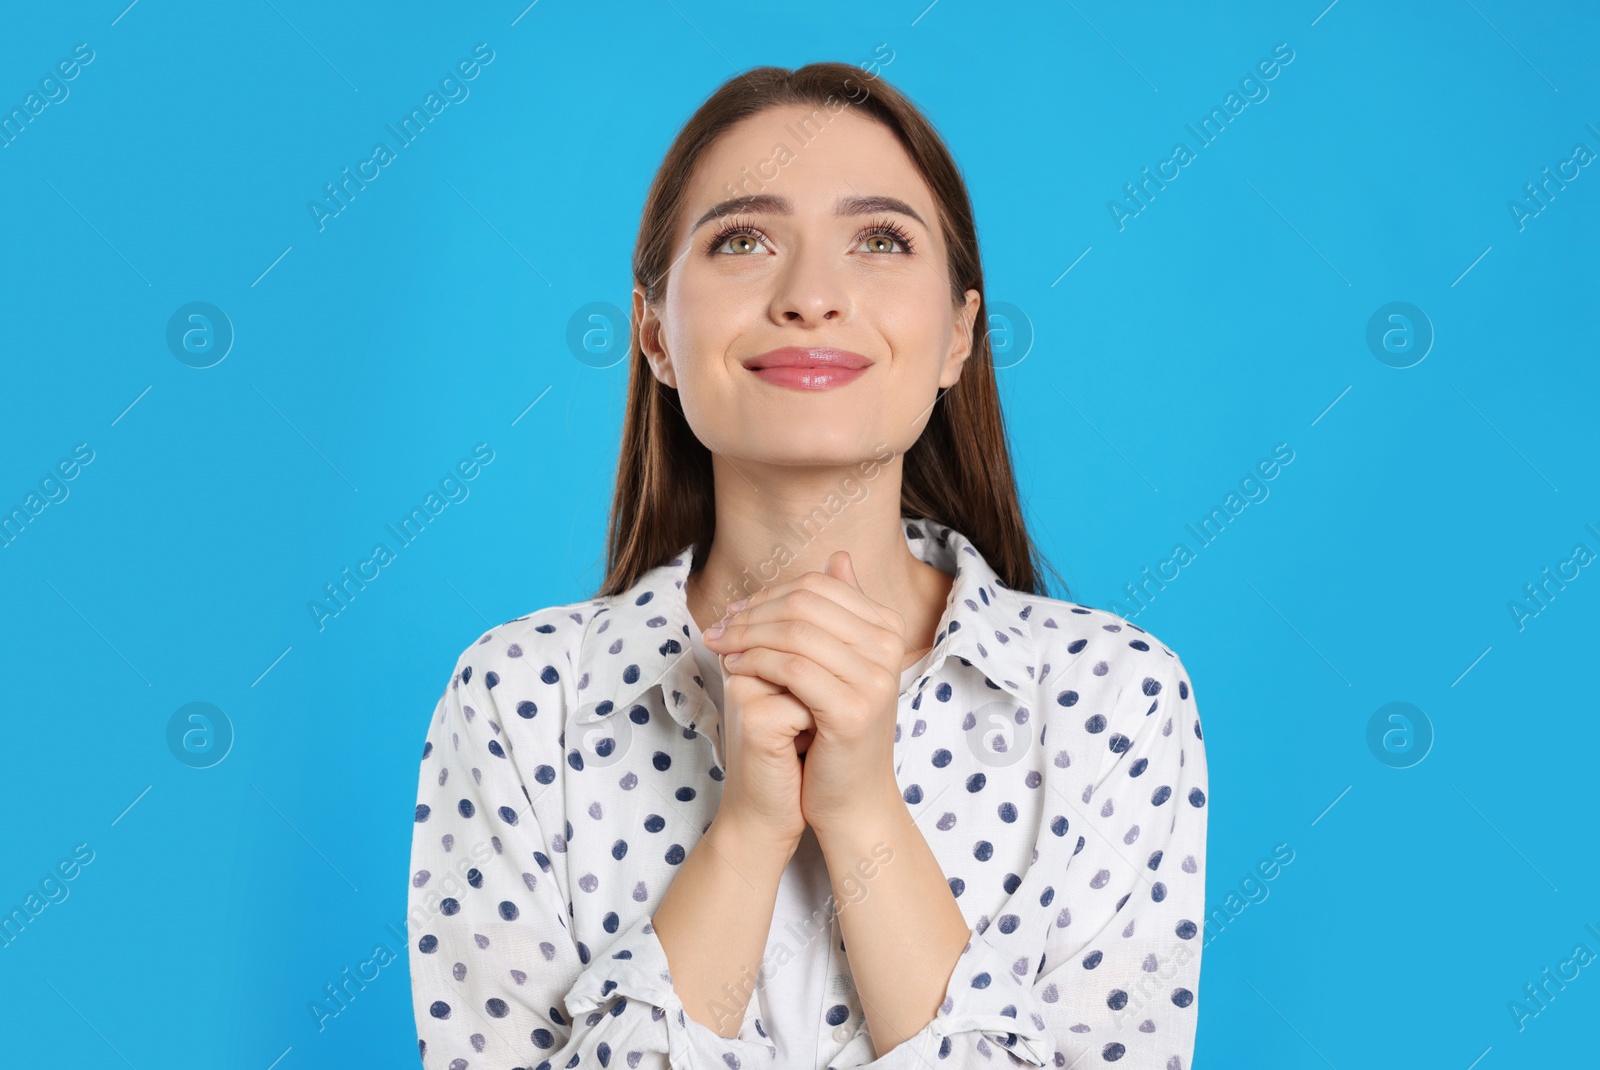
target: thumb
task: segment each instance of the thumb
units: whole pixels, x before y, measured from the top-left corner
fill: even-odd
[[[852,560],[848,551],[840,550],[830,555],[825,567],[825,573],[849,584],[855,588],[879,614],[885,624],[904,636],[905,630],[905,620],[899,612],[874,600],[864,591],[854,570]]]
[[[830,555],[825,569],[825,573],[848,583],[860,592],[862,589],[853,567],[853,563],[848,551],[840,550]]]

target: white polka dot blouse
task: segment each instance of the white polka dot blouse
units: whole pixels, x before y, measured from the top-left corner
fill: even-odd
[[[1029,1067],[1188,1070],[1196,1029],[1204,905],[1207,764],[1194,694],[1181,660],[1152,634],[1109,612],[1008,589],[961,532],[917,516],[901,520],[912,553],[955,577],[930,656],[899,699],[894,756],[898,786],[971,931],[934,1017],[921,1032],[876,1056],[833,910],[826,911],[827,941],[809,941],[824,976],[813,1043],[781,1051],[763,1022],[777,1020],[761,985],[750,998],[739,1033],[728,1039],[686,1014],[651,922],[657,904],[718,809],[723,778],[718,712],[696,665],[684,589],[695,547],[687,547],[622,594],[544,609],[493,628],[462,653],[428,724],[422,753],[408,892],[409,963],[420,1056],[425,1070],[807,1070]]]

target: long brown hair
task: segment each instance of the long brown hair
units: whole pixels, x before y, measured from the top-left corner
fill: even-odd
[[[820,62],[793,69],[764,65],[729,79],[692,114],[666,153],[645,200],[633,261],[633,276],[652,306],[663,299],[680,215],[694,165],[725,129],[765,109],[793,105],[809,106],[822,125],[844,101],[893,131],[934,195],[946,244],[953,305],[961,306],[966,289],[984,290],[976,229],[968,192],[956,163],[930,122],[908,99],[874,74],[844,63]],[[957,383],[941,394],[919,438],[904,455],[900,515],[919,516],[947,525],[967,537],[1009,588],[1048,597],[1038,569],[1046,563],[1028,536],[1016,490],[988,336],[986,307],[980,297],[972,350]],[[708,548],[715,528],[712,457],[685,419],[676,391],[655,378],[640,346],[637,321],[631,325],[627,404],[608,534],[607,575],[597,597],[617,595],[691,543]]]

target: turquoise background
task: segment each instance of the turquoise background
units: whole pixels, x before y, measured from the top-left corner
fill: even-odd
[[[1600,168],[1579,165],[1535,203],[1526,192],[1583,147],[1600,153],[1596,8],[1576,3],[1114,5],[1103,0],[1011,5],[639,3],[184,3],[14,5],[0,34],[0,110],[18,107],[81,42],[94,56],[0,151],[4,226],[0,512],[58,496],[0,549],[6,680],[2,911],[20,906],[80,843],[93,855],[0,953],[7,1066],[300,1068],[417,1065],[402,930],[418,760],[428,720],[459,652],[497,621],[591,595],[598,584],[627,365],[571,347],[567,333],[595,301],[625,307],[641,198],[670,138],[707,93],[740,69],[830,59],[869,64],[929,112],[966,171],[978,214],[992,305],[1006,304],[1000,374],[1030,528],[1079,601],[1131,615],[1185,658],[1206,730],[1211,779],[1208,902],[1239,910],[1207,933],[1196,1068],[1571,1066],[1600,1046],[1600,961],[1577,964],[1520,1023],[1511,1006],[1583,947],[1600,956],[1594,817],[1600,568],[1573,563],[1539,606],[1524,591],[1600,540],[1594,305]],[[308,206],[482,42],[494,53],[458,99],[320,229]],[[307,606],[483,443],[493,454],[426,530],[320,629]],[[197,369],[168,347],[169,320],[192,301],[217,307],[234,335],[224,360]],[[218,763],[193,769],[168,740],[174,716],[197,701],[221,711],[189,741]],[[385,946],[392,957],[345,1007],[319,1021],[311,1004]],[[1123,193],[1183,140],[1195,157],[1142,205]],[[1142,608],[1124,593],[1184,541],[1194,554]],[[1211,145],[1186,130],[1233,93],[1256,95]],[[1369,322],[1392,301],[1418,309],[1386,348],[1368,346]],[[1237,491],[1254,496],[1208,545],[1188,530]],[[1394,701],[1417,711],[1369,744],[1373,716]],[[1281,43],[1294,54],[1269,82],[1240,84]],[[1295,859],[1264,886],[1245,881],[1283,843]],[[1294,457],[1268,481],[1243,483],[1280,442]],[[93,456],[69,481],[42,483],[81,442]]]

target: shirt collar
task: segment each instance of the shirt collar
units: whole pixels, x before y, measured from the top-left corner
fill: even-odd
[[[647,572],[626,592],[597,600],[580,646],[577,668],[579,693],[584,702],[575,719],[580,724],[592,723],[629,708],[651,689],[660,686],[668,713],[689,732],[715,717],[715,708],[701,681],[690,645],[689,616],[684,588],[697,547],[690,544],[662,565]],[[924,686],[948,657],[976,667],[994,689],[1003,689],[1024,705],[1031,702],[1030,685],[1036,683],[1038,670],[1031,626],[1027,622],[1034,605],[1006,586],[971,542],[954,528],[920,517],[900,518],[908,548],[918,559],[955,576],[927,666],[914,687]]]

